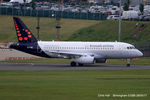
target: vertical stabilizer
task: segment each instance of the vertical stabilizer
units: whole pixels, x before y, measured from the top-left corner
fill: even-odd
[[[21,43],[32,43],[37,42],[37,40],[32,33],[22,21],[22,20],[17,17],[13,17],[16,31],[16,34],[18,38],[18,42]]]

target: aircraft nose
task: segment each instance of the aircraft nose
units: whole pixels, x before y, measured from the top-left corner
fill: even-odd
[[[137,56],[140,57],[144,56],[143,55],[143,53],[142,52],[138,50],[137,52]]]

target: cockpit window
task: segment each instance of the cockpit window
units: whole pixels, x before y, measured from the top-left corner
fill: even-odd
[[[133,46],[129,46],[131,47],[127,47],[127,49],[135,49],[135,47]]]

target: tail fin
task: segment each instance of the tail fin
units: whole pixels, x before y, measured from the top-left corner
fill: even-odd
[[[21,19],[17,17],[13,17],[15,26],[16,32],[18,38],[18,42],[21,43],[30,43],[37,42],[37,40],[31,32],[24,23],[23,23]]]

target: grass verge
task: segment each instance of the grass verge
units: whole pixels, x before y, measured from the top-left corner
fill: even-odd
[[[110,20],[108,21],[101,21],[98,23],[94,25],[92,25],[86,28],[83,28],[77,31],[67,39],[70,41],[114,41],[118,40],[118,21],[114,21]],[[121,41],[123,42],[127,42],[132,43],[146,41],[150,41],[150,24],[149,22],[145,22],[139,21],[140,22],[134,21],[122,21],[122,26],[121,37]],[[136,23],[139,23],[139,26],[136,27]]]
[[[83,28],[88,27],[97,23],[98,23],[98,21],[84,20],[65,19],[61,19],[60,23],[61,27],[60,32],[60,36],[61,40],[65,40],[78,30]],[[13,21],[13,16],[4,16],[0,15],[0,41],[16,42],[17,41],[16,34]],[[40,18],[40,39],[44,41],[47,41],[56,40],[56,31],[57,33],[56,26],[56,19],[54,18]],[[36,35],[37,29],[36,31],[37,18],[35,17],[23,17],[19,16],[21,19],[33,33],[36,37]]]
[[[0,71],[0,99],[3,100],[108,100],[118,100],[122,99],[127,100],[149,100],[150,98],[150,84],[149,86],[150,80],[150,70],[126,70],[112,71],[104,70],[106,71],[100,70],[102,71]],[[142,94],[146,96],[141,97],[113,97],[112,95],[114,94],[118,94],[122,95],[135,94],[135,95]],[[100,94],[109,94],[110,96],[111,97],[101,97],[97,96]]]
[[[46,63],[61,64],[69,64],[70,62],[70,60],[66,59],[60,59],[46,58],[37,58],[39,59],[34,59],[20,60],[10,60],[0,61],[0,62],[4,62],[17,63]],[[131,64],[134,65],[150,65],[150,58],[139,58],[131,60]],[[114,65],[118,64],[121,65],[122,64],[126,64],[126,60],[124,59],[109,59],[106,61],[108,62],[103,64],[116,64]]]

